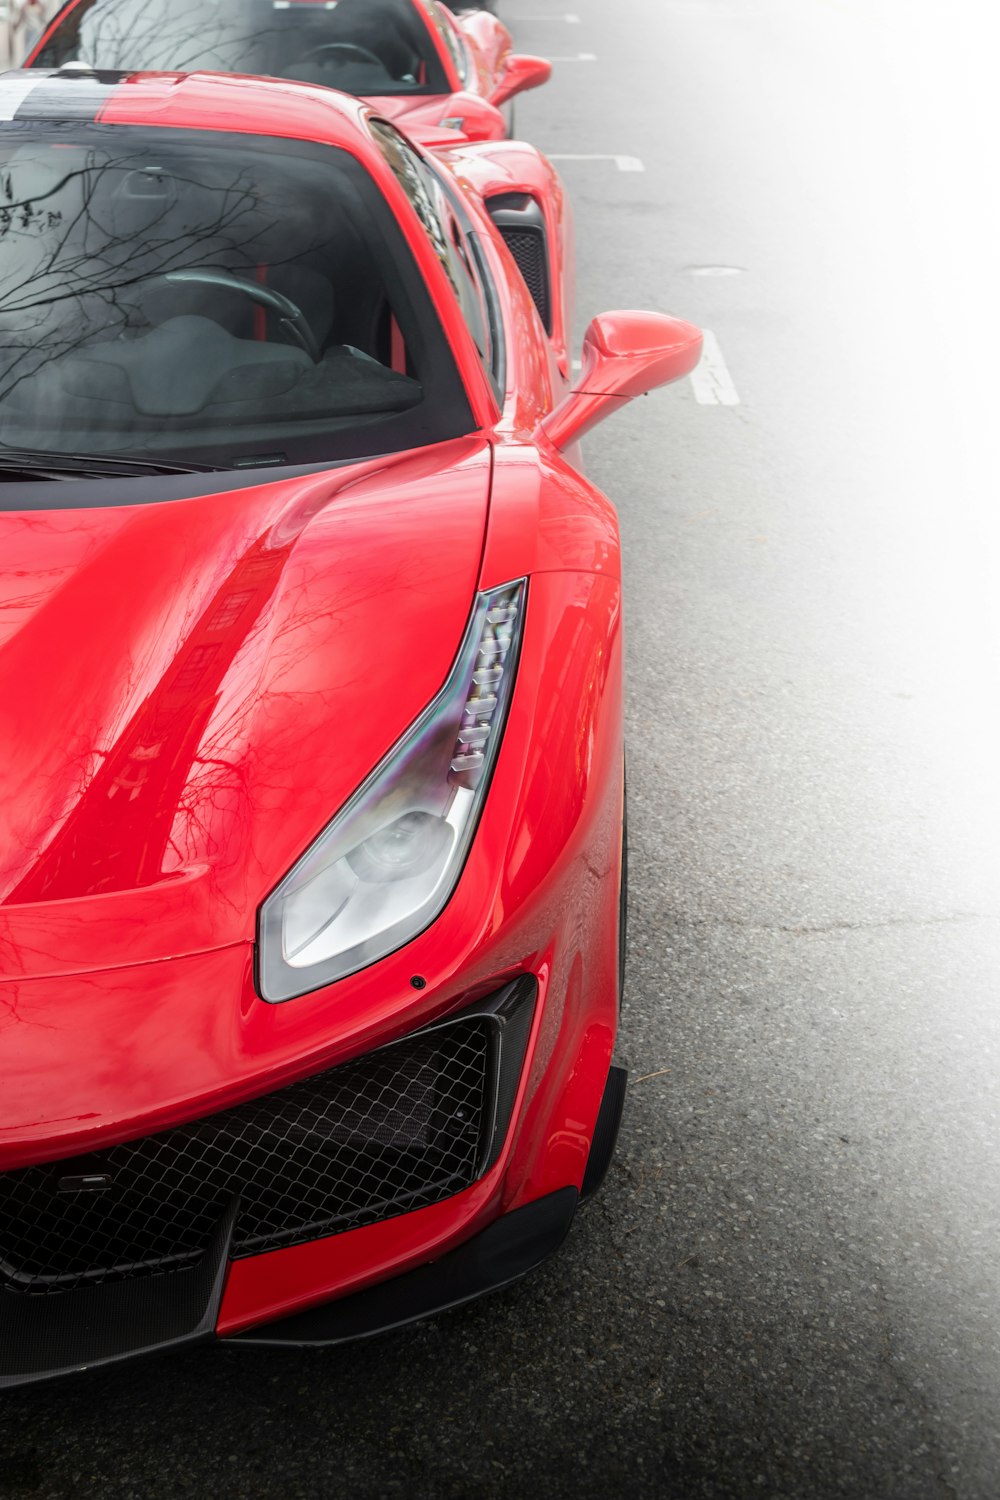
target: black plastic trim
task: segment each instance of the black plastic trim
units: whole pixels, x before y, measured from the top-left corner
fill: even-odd
[[[626,1069],[612,1064],[610,1069],[592,1141],[580,1197],[580,1202],[585,1202],[597,1192],[605,1177],[614,1154],[626,1097],[628,1073]]]
[[[0,1391],[84,1370],[212,1340],[229,1263],[228,1252],[238,1208],[238,1200],[234,1195],[201,1262],[190,1270],[95,1286],[85,1286],[51,1297],[0,1291]]]
[[[569,1186],[501,1217],[481,1233],[438,1260],[376,1286],[285,1319],[220,1340],[227,1345],[308,1347],[336,1345],[370,1337],[448,1310],[507,1286],[535,1269],[561,1246],[570,1227],[578,1200],[577,1190]]]

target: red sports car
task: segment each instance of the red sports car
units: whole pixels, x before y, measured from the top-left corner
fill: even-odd
[[[409,131],[448,126],[475,140],[500,139],[509,133],[513,97],[548,80],[552,67],[545,59],[512,53],[510,32],[494,17],[481,10],[458,17],[436,0],[213,0],[208,8],[202,0],[67,0],[29,57],[25,66],[48,68],[85,66],[107,71],[220,71],[281,77],[332,87],[376,102],[379,112]]]
[[[662,314],[612,313],[590,324],[576,390],[562,380],[569,285],[566,207],[553,169],[529,146],[508,142],[423,153],[369,107],[322,87],[219,75],[98,77],[23,72],[0,78],[0,711],[4,724],[0,762],[0,1386],[198,1340],[336,1344],[441,1309],[513,1280],[552,1252],[608,1165],[625,1077],[611,1062],[618,1018],[624,889],[621,592],[616,511],[578,470],[578,436],[633,396],[687,373],[698,359],[700,333]]]

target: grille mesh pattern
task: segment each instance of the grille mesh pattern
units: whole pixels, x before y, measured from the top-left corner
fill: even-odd
[[[519,228],[502,224],[498,227],[524,279],[546,330],[551,332],[549,292],[544,235],[536,228]]]
[[[239,1193],[239,1208],[230,1253],[238,1258],[368,1224],[444,1199],[475,1181],[492,1116],[494,1053],[488,1021],[471,1017],[399,1043],[265,1097],[178,1128],[82,1157],[0,1174],[0,1288],[42,1293],[180,1268],[200,1261],[227,1206]],[[82,1176],[111,1179],[101,1191],[71,1191]]]

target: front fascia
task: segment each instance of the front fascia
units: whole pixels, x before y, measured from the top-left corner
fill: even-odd
[[[486,815],[455,899],[431,932],[366,977],[376,985],[383,973],[419,973],[438,995],[460,986],[464,997],[484,993],[519,971],[538,976],[539,996],[527,1061],[506,1146],[496,1164],[480,1182],[446,1202],[367,1228],[233,1263],[216,1331],[230,1334],[336,1296],[346,1295],[440,1256],[501,1214],[583,1181],[590,1143],[608,1072],[617,1024],[617,953],[622,801],[621,643],[617,583],[594,575],[554,574],[534,581],[515,704]],[[560,646],[576,663],[569,677],[558,680]],[[510,798],[519,810],[511,827]]]
[[[487,994],[518,973],[536,973],[543,995],[520,1119],[502,1160],[450,1223],[447,1233],[459,1236],[480,1210],[512,1206],[581,1180],[616,1026],[617,912],[620,855],[622,754],[620,604],[617,582],[591,574],[552,574],[532,583],[517,688],[485,812],[458,890],[437,922],[413,943],[362,973],[282,1006],[267,1005],[254,992],[250,945],[168,962],[67,979],[27,981],[7,990],[0,1015],[6,1074],[18,1087],[5,1089],[0,1124],[0,1170],[56,1159],[155,1132],[270,1091],[400,1037]],[[328,1241],[334,1261],[324,1260],[327,1288],[347,1235]],[[426,980],[421,992],[410,985],[414,974]]]

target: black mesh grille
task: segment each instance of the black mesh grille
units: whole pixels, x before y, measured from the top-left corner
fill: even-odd
[[[480,1014],[428,1031],[260,1099],[168,1131],[81,1157],[0,1174],[0,1287],[40,1294],[194,1265],[205,1255],[222,1214],[238,1193],[239,1206],[230,1254],[244,1256],[366,1225],[444,1199],[475,1181],[492,1133],[497,1059],[496,1022]]]
[[[550,308],[547,261],[544,234],[540,229],[501,224],[497,225],[525,281],[546,330],[551,332]]]

